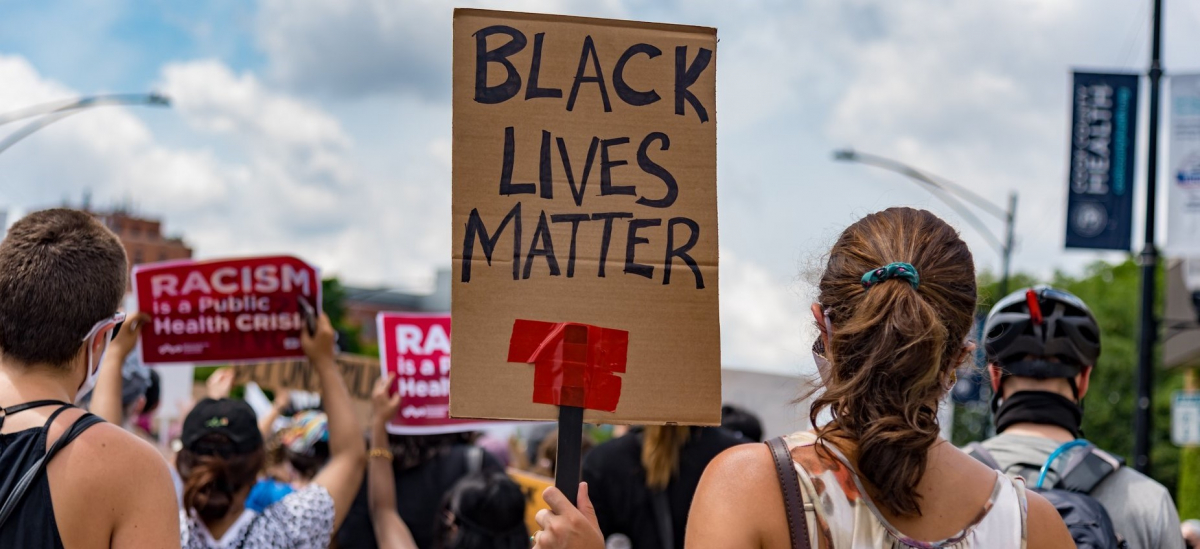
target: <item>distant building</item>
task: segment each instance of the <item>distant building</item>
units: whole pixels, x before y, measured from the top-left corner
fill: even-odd
[[[364,344],[375,345],[379,342],[376,330],[376,315],[380,312],[410,312],[433,313],[450,312],[450,270],[439,270],[437,276],[433,291],[429,293],[409,292],[387,288],[368,288],[349,286],[343,286],[344,294],[343,304],[345,311],[345,322],[360,329],[360,339]]]
[[[172,260],[190,259],[194,251],[178,237],[165,237],[162,233],[160,220],[140,217],[122,209],[115,209],[109,212],[91,211],[92,215],[117,235],[125,248],[131,271],[133,266],[138,264]]]

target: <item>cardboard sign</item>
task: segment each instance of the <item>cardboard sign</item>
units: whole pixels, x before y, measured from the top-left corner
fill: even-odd
[[[188,261],[145,264],[134,267],[134,287],[140,310],[151,315],[151,320],[141,333],[142,362],[149,364],[184,363],[223,363],[299,357],[305,356],[300,347],[300,333],[305,321],[298,300],[302,296],[319,312],[321,301],[321,282],[316,269],[295,257],[275,256],[194,262]]]
[[[445,314],[415,314],[384,312],[377,315],[377,332],[379,339],[380,365],[384,374],[395,373],[394,390],[401,394],[401,405],[396,418],[387,425],[388,432],[394,434],[430,434],[467,431],[485,427],[484,422],[451,419],[449,410],[450,370],[450,316]]]
[[[612,413],[588,409],[585,419],[593,422],[718,425],[720,391],[716,174],[715,29],[710,28],[465,9],[457,9],[454,17],[453,126],[453,302],[455,367],[451,387],[452,417],[547,420],[558,417],[555,405],[534,402],[536,357],[546,356],[544,345],[510,363],[510,348],[524,351],[522,327],[548,323],[584,334],[627,335],[627,355],[608,364],[591,364],[594,341],[564,341],[558,328],[545,331],[560,338],[545,345],[575,345],[585,362],[552,375],[581,380],[582,386],[560,388],[584,391],[579,401],[589,402],[589,380],[602,377],[619,393]]]
[[[542,496],[543,492],[555,483],[553,479],[518,469],[508,467],[507,474],[520,488],[525,497],[526,507],[525,523],[530,532],[537,532],[540,528],[535,519],[537,512],[543,509],[549,509]]]
[[[319,380],[315,371],[307,360],[282,360],[240,365],[235,370],[234,385],[242,385],[252,381],[264,388],[275,390],[287,389],[321,393]],[[380,365],[376,358],[342,353],[337,356],[336,364],[352,398],[369,403],[374,386],[380,375]]]

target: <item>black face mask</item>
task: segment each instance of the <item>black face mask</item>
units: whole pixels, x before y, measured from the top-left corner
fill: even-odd
[[[1019,423],[1032,423],[1058,426],[1068,431],[1077,439],[1081,436],[1082,407],[1075,402],[1057,393],[1041,391],[1020,391],[1005,399],[995,414],[996,432],[1001,433],[1010,426]]]

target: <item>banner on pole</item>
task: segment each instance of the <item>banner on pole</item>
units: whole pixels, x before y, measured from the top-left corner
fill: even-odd
[[[1070,161],[1068,181],[1067,224],[1065,244],[1067,248],[1106,249],[1128,251],[1132,243],[1134,175],[1139,75],[1133,74],[1106,74],[1074,72],[1072,89],[1072,121],[1070,131]]]
[[[299,259],[287,255],[204,261],[172,261],[134,266],[133,276],[139,309],[152,317],[141,333],[142,361],[147,364],[192,363],[223,363],[304,357],[299,337],[304,323],[300,300],[305,298],[319,313],[321,304],[321,282],[316,269]]]
[[[396,417],[387,426],[388,432],[394,434],[431,434],[468,431],[487,427],[489,422],[450,419],[450,341],[451,319],[449,314],[420,314],[381,312],[376,319],[379,338],[380,365],[383,375],[395,374],[393,389],[401,394],[401,405]]]
[[[1168,226],[1166,248],[1167,254],[1180,257],[1200,257],[1200,74],[1171,76],[1170,109],[1168,192]]]

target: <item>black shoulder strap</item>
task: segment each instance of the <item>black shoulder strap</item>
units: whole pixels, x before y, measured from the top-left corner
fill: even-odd
[[[0,526],[1,528],[21,501],[31,485],[42,474],[46,466],[59,451],[90,427],[104,421],[99,417],[89,413],[82,416],[73,423],[34,464],[19,480],[0,509]],[[60,412],[68,407],[64,406],[54,413],[50,421]]]
[[[806,515],[798,477],[789,451],[782,437],[769,439],[766,443],[772,454],[782,491],[793,549],[811,549]]]
[[[662,549],[674,549],[675,545],[674,540],[673,522],[670,509],[668,498],[665,490],[651,492],[651,500]]]
[[[1101,482],[1124,464],[1124,459],[1113,455],[1098,448],[1090,444],[1081,459],[1070,461],[1065,469],[1060,473],[1057,487],[1076,492],[1088,494]]]
[[[1003,471],[997,460],[992,455],[980,442],[970,442],[964,449],[967,454],[972,457],[991,468],[998,471]]]

